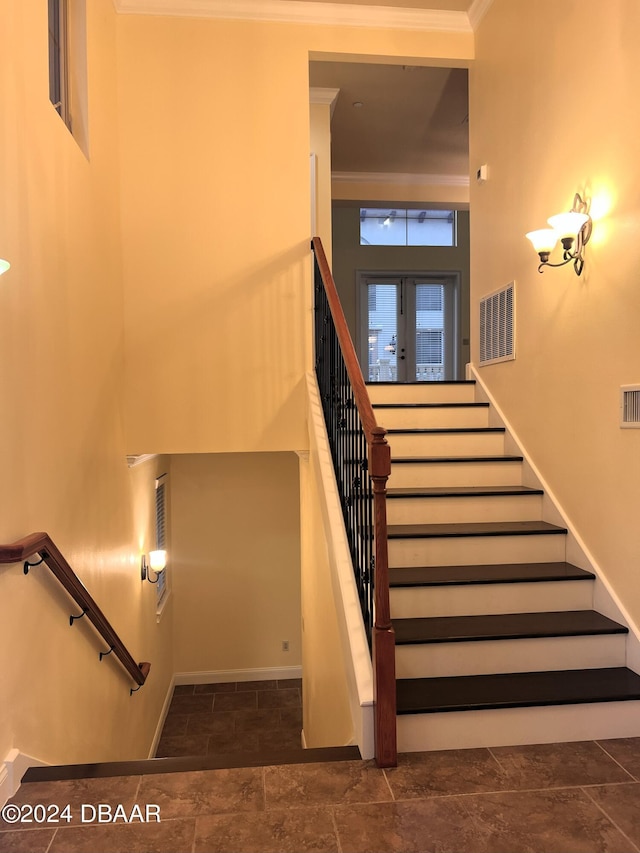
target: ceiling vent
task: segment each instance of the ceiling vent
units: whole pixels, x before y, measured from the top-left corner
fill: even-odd
[[[620,426],[623,428],[640,428],[640,385],[628,385],[626,386],[621,386],[620,403]]]
[[[515,359],[514,348],[514,318],[515,282],[512,282],[504,288],[480,300],[480,365],[482,366]]]

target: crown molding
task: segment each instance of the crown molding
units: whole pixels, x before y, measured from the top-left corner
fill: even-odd
[[[134,467],[156,457],[159,454],[142,454],[140,455],[127,455],[127,464],[129,468]]]
[[[355,184],[393,184],[429,186],[468,187],[470,183],[468,175],[436,175],[405,173],[357,172],[332,172],[332,181],[338,184],[344,183]]]
[[[189,17],[338,26],[343,26],[469,33],[473,32],[467,13],[451,11],[317,2],[300,2],[296,0],[114,0],[118,12],[124,14]]]
[[[468,15],[469,21],[474,31],[476,31],[480,23],[488,11],[494,0],[474,0],[469,10]]]
[[[326,105],[330,107],[330,118],[333,118],[338,96],[340,88],[309,87],[309,100],[310,104],[315,104]]]

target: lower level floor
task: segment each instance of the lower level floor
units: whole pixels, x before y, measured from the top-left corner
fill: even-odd
[[[13,803],[69,805],[70,821],[56,825],[0,824],[0,850],[36,853],[86,852],[105,853],[156,851],[160,853],[270,853],[340,851],[344,853],[531,853],[627,853],[640,851],[640,738],[409,754],[400,755],[397,769],[380,770],[370,762],[357,761],[240,768],[23,784]],[[133,815],[135,804],[147,821],[100,823],[82,806],[102,803],[113,816],[119,803],[125,815]]]

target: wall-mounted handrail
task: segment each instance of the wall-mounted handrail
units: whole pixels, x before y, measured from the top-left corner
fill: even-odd
[[[25,561],[24,566],[25,574],[33,564],[28,562],[29,558],[37,554],[65,589],[82,610],[81,616],[86,616],[103,638],[135,682],[140,686],[144,684],[149,672],[151,664],[147,661],[137,664],[93,598],[47,533],[41,532],[31,534],[10,545],[0,545],[0,564],[7,564]],[[70,616],[70,625],[80,616]],[[100,660],[110,652],[100,654]]]
[[[390,449],[385,437],[386,431],[378,426],[332,274],[319,237],[314,237],[311,244],[315,259],[314,287],[315,293],[315,366],[322,403],[365,626],[372,651],[375,707],[375,752],[377,765],[384,767],[395,766],[397,762],[396,719],[395,639],[390,617],[386,507],[386,483],[390,473]]]

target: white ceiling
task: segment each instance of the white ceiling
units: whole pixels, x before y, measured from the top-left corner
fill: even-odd
[[[466,69],[314,61],[310,63],[310,86],[340,89],[332,121],[332,171],[337,172],[396,173],[437,176],[468,176],[468,104],[467,73]]]

